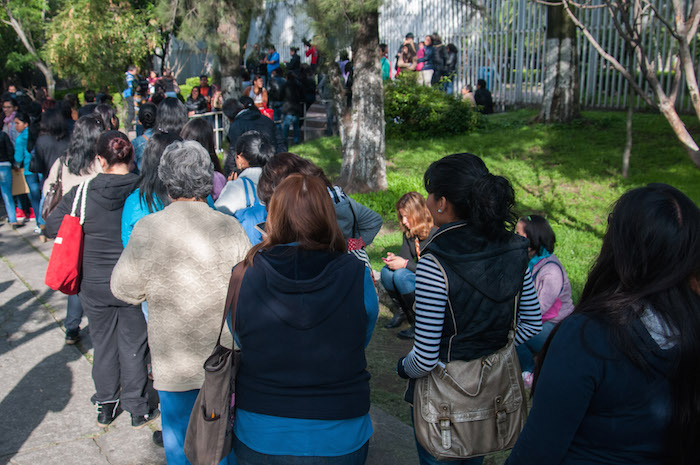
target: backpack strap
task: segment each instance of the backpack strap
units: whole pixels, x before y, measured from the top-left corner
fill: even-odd
[[[260,205],[258,198],[255,191],[255,185],[252,180],[246,177],[240,177],[243,181],[244,185],[244,189],[246,197],[246,209],[252,206],[256,206]],[[253,203],[251,206],[250,200],[248,194],[248,186],[251,190],[253,199]]]

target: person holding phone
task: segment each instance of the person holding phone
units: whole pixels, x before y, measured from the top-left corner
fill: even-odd
[[[388,294],[399,308],[385,328],[397,328],[410,316],[411,327],[398,333],[398,338],[409,339],[414,338],[413,313],[413,304],[415,300],[415,290],[416,268],[421,252],[437,230],[434,226],[432,217],[427,207],[425,198],[417,192],[408,192],[402,196],[396,204],[397,215],[403,235],[403,243],[398,256],[389,251],[383,260],[386,264],[381,271],[381,281]]]

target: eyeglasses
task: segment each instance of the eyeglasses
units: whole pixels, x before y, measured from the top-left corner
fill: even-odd
[[[1,108],[5,109],[11,109],[14,107],[12,106],[3,105],[4,106]]]

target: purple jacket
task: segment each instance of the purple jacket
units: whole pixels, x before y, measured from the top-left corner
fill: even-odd
[[[556,324],[573,312],[572,292],[570,283],[564,267],[555,255],[551,255],[541,260],[533,267],[532,274],[541,308],[543,322],[550,321]]]

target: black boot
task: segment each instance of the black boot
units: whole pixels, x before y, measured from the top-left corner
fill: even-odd
[[[401,339],[414,339],[415,335],[415,326],[412,325],[411,327],[405,330],[401,331],[397,333],[397,337]]]
[[[393,310],[394,315],[390,321],[384,327],[388,329],[398,328],[406,319],[405,315],[403,311],[403,305],[398,294],[393,291],[385,290],[395,305]]]
[[[152,409],[148,414],[144,415],[132,415],[132,428],[136,429],[140,429],[148,424],[149,424],[158,418],[161,412],[157,409]]]
[[[403,311],[406,316],[407,321],[412,325],[415,325],[415,311],[414,307],[415,301],[415,292],[408,292],[410,293],[401,294],[399,297],[399,301],[401,305]]]
[[[393,318],[384,326],[385,328],[390,329],[396,328],[402,325],[403,322],[406,321],[406,317],[403,311],[398,311],[398,312],[394,314]]]
[[[119,405],[119,400],[109,402],[97,402],[97,411],[98,413],[97,422],[100,427],[105,427],[112,423],[121,412],[122,411]]]

